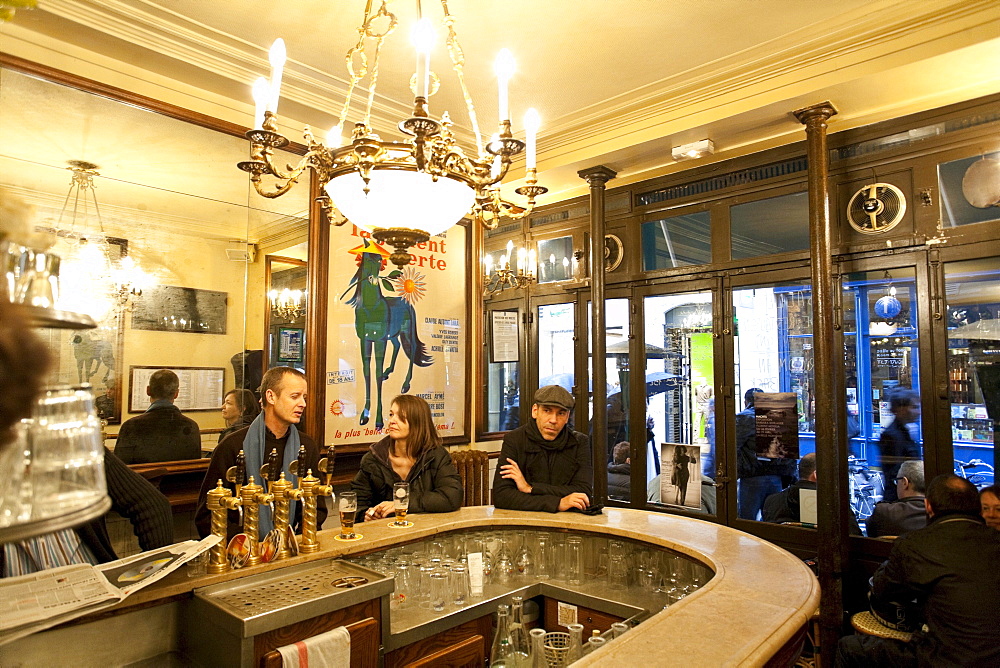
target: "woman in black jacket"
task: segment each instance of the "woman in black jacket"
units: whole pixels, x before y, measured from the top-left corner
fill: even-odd
[[[403,394],[392,400],[385,429],[387,436],[372,445],[361,461],[360,469],[352,482],[351,489],[357,493],[357,521],[383,518],[394,514],[392,497],[394,482],[408,482],[410,487],[408,513],[435,512],[450,512],[460,508],[464,495],[461,479],[433,424],[430,409],[426,401],[419,397]]]

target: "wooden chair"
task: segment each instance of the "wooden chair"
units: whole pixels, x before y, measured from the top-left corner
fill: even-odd
[[[469,449],[451,452],[452,458],[462,480],[464,491],[464,501],[463,506],[476,506],[489,505],[491,491],[489,481],[489,455],[487,451]]]

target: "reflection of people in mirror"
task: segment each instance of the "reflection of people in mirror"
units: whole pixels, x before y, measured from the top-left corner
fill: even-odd
[[[221,410],[223,418],[227,426],[219,435],[218,442],[221,443],[223,439],[231,433],[250,425],[260,412],[260,403],[252,391],[244,389],[232,389],[226,393]]]

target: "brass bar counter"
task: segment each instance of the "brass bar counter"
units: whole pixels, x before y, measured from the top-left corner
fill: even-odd
[[[414,528],[389,529],[387,520],[359,524],[355,529],[365,537],[359,543],[334,541],[337,531],[319,531],[319,552],[222,574],[191,578],[181,569],[113,607],[74,622],[0,647],[0,665],[36,665],[33,660],[48,647],[57,663],[64,644],[93,636],[95,623],[130,628],[130,642],[142,643],[142,634],[149,624],[137,619],[140,614],[154,619],[161,604],[189,600],[196,589],[300,564],[382,550],[449,531],[498,528],[554,529],[622,537],[673,550],[702,562],[716,574],[698,590],[670,607],[651,616],[622,637],[583,659],[579,665],[597,665],[616,661],[626,665],[681,663],[694,666],[765,665],[772,661],[785,665],[787,652],[795,648],[820,601],[818,580],[798,558],[770,543],[731,528],[691,518],[625,509],[605,509],[602,515],[590,517],[575,513],[529,513],[498,510],[491,507],[467,507],[453,513],[413,515]],[[124,664],[116,655],[121,649],[105,641],[87,642],[73,664],[103,666]],[[165,635],[163,627],[150,633]]]

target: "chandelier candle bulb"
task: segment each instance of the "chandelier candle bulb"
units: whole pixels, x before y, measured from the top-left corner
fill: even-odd
[[[524,248],[519,248],[517,254],[517,268],[520,273],[525,273],[526,264],[527,256],[527,250]]]
[[[342,133],[341,126],[338,124],[331,128],[328,132],[326,138],[326,144],[329,149],[339,148],[342,144]]]
[[[492,272],[493,260],[492,255],[488,255],[484,258],[485,268],[485,272],[488,277]]]
[[[536,255],[536,251],[533,249],[528,252],[528,274],[533,277],[536,273],[537,267]]]
[[[270,95],[270,85],[267,79],[263,77],[259,77],[254,83],[252,87],[252,96],[255,106],[254,129],[263,129],[265,110],[267,106]]]
[[[429,63],[431,51],[435,40],[435,34],[431,20],[424,17],[416,22],[411,33],[411,40],[417,52],[416,81],[416,96],[427,99],[429,93],[430,67]]]
[[[512,241],[508,241],[506,248],[506,263],[509,269],[509,264],[513,256],[513,252],[514,246]]]
[[[286,60],[286,48],[283,39],[279,38],[272,44],[269,53],[269,61],[272,69],[271,73],[270,90],[270,99],[266,109],[276,114],[278,105],[283,68]]]
[[[498,81],[498,92],[499,122],[509,121],[508,87],[509,81],[515,70],[515,61],[509,49],[503,48],[498,54],[495,63],[495,70]]]
[[[524,119],[524,125],[526,133],[525,152],[526,169],[529,173],[529,179],[533,176],[530,171],[536,168],[536,147],[537,133],[540,127],[540,118],[538,112],[533,108],[529,108],[525,114]]]

